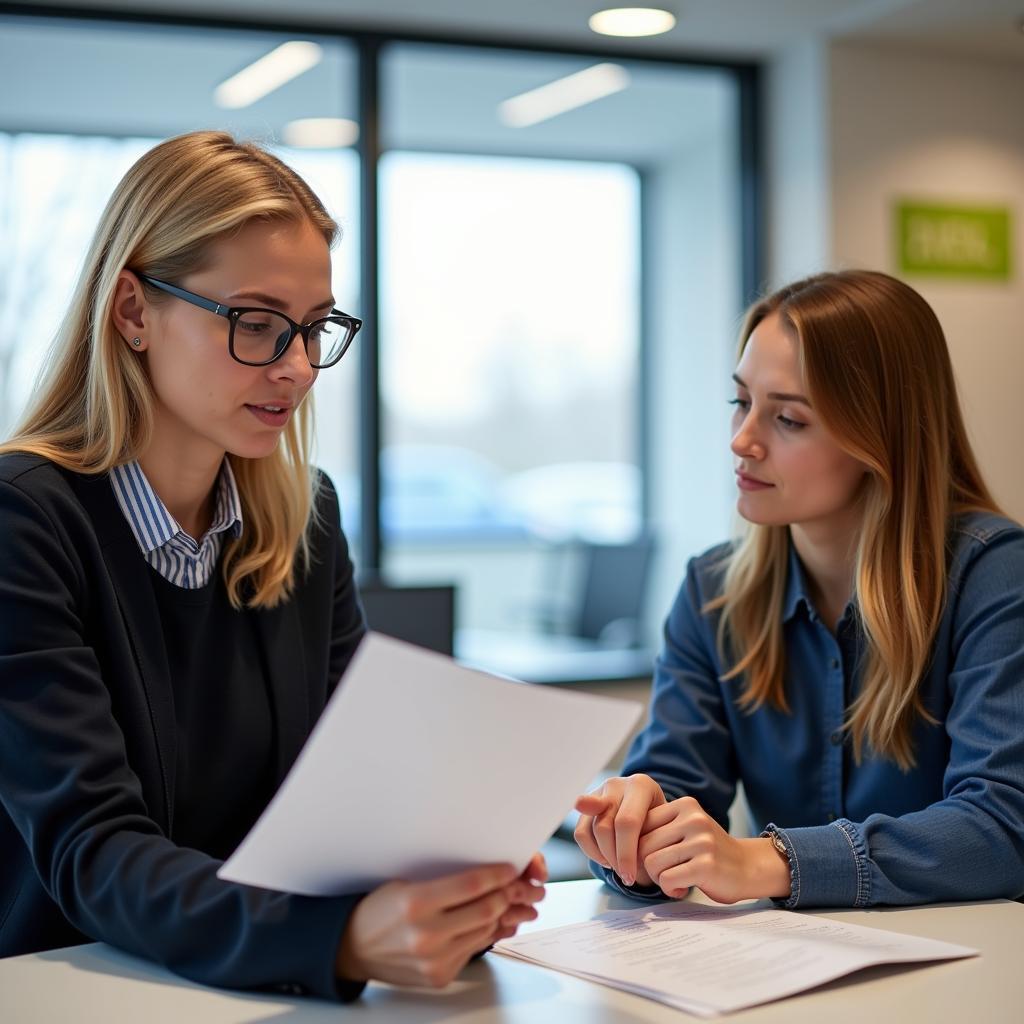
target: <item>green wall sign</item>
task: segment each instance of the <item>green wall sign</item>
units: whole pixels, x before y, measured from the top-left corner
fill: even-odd
[[[1011,244],[1011,215],[1008,208],[899,201],[896,208],[897,256],[899,271],[907,274],[926,275],[968,279],[1009,280],[1012,271]]]

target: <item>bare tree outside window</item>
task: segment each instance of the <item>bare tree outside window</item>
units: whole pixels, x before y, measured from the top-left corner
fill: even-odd
[[[0,133],[0,437],[9,436],[25,408],[79,273],[91,236],[113,187],[130,164],[156,140],[106,137]]]

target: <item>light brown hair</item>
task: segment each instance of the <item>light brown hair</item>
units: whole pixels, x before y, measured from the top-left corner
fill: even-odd
[[[773,313],[797,341],[802,374],[813,407],[838,445],[869,468],[859,499],[862,515],[856,553],[854,601],[866,639],[859,692],[848,711],[846,723],[859,762],[866,744],[907,770],[915,763],[911,732],[916,721],[927,716],[918,692],[946,600],[947,548],[951,518],[969,510],[1000,512],[984,482],[966,434],[945,337],[933,311],[916,290],[880,272],[852,270],[818,275],[795,282],[752,305],[741,330],[740,355],[757,325]],[[790,541],[788,527],[750,524],[728,560],[722,594],[706,604],[705,611],[722,610],[717,637],[725,662],[732,663],[723,679],[743,678],[740,705],[751,711],[766,703],[787,711],[784,681],[783,607]]]

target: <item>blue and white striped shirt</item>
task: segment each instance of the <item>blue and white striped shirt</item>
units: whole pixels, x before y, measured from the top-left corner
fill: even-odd
[[[169,582],[184,589],[197,589],[206,585],[214,571],[227,530],[237,537],[242,531],[241,505],[237,487],[229,462],[225,457],[217,480],[214,516],[211,525],[198,542],[182,529],[153,489],[137,461],[114,467],[109,474],[114,494],[148,564]]]

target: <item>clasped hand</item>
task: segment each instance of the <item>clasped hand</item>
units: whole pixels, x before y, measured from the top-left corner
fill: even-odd
[[[580,797],[575,805],[581,816],[575,831],[576,842],[589,858],[613,870],[626,885],[658,886],[667,897],[683,898],[694,885],[716,902],[733,903],[742,899],[789,895],[789,865],[767,839],[739,839],[729,835],[691,796],[668,801],[658,783],[647,775],[638,775],[610,779],[597,791]]]

